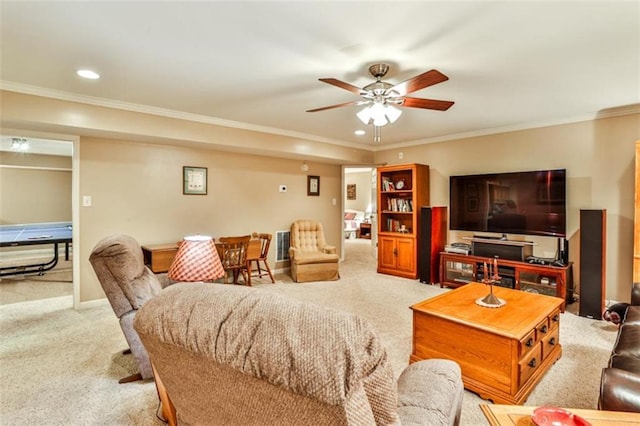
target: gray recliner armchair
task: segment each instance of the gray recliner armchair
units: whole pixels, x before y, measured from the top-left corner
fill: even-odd
[[[119,322],[129,347],[124,353],[131,352],[136,359],[139,369],[139,373],[121,379],[118,383],[125,383],[138,380],[151,379],[153,375],[148,355],[137,334],[133,327],[133,322],[138,309],[164,289],[159,280],[144,263],[142,249],[137,240],[128,235],[113,235],[104,238],[94,247],[89,259],[115,314],[119,318]]]

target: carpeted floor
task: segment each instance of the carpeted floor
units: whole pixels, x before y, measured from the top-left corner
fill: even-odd
[[[107,302],[76,311],[71,308],[70,296],[17,303],[0,306],[0,425],[129,425],[163,425],[156,417],[157,399],[154,384],[150,381],[118,385],[117,380],[136,371],[131,356],[120,354],[126,345],[116,317]],[[447,290],[410,280],[375,273],[375,261],[369,240],[348,240],[346,261],[341,263],[340,281],[296,284],[286,274],[276,274],[276,285],[266,281],[253,282],[256,288],[283,293],[294,298],[358,313],[372,323],[378,331],[397,375],[407,366],[411,348],[411,305]],[[564,355],[546,374],[528,399],[527,405],[551,404],[577,408],[596,408],[600,371],[606,363],[616,335],[616,328],[609,323],[587,319],[568,312],[561,317],[561,340]],[[461,425],[481,425],[486,423],[477,405],[486,402],[471,392],[465,392]]]
[[[0,305],[10,304],[27,301],[45,299],[73,294],[72,271],[72,260],[65,261],[63,253],[55,268],[41,275],[29,275],[25,276],[21,275],[9,276],[0,279]],[[50,258],[27,258],[28,263],[46,262]],[[0,261],[0,264],[5,264],[11,266],[18,264],[12,259]]]

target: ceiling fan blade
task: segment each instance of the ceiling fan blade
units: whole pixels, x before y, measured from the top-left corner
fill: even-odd
[[[349,91],[355,93],[359,95],[366,94],[367,92],[360,88],[351,84],[344,82],[334,78],[320,78],[319,80],[321,81]]]
[[[448,77],[436,70],[431,70],[397,84],[388,90],[387,93],[395,92],[399,94],[395,96],[402,96],[419,90],[448,80]]]
[[[449,109],[454,103],[453,101],[449,101],[428,99],[416,98],[408,97],[404,97],[401,105],[405,107],[419,108],[436,110],[445,111]]]
[[[362,105],[363,103],[367,103],[367,101],[357,100],[358,101],[353,101],[334,105],[318,108],[305,111],[308,112],[314,112],[326,110],[345,106],[356,105]]]

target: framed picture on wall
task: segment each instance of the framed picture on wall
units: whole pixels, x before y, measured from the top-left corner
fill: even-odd
[[[347,184],[347,200],[356,200],[356,184]]]
[[[207,168],[201,167],[183,166],[183,195],[207,195]]]
[[[308,196],[319,196],[320,192],[320,178],[319,176],[315,176],[309,175],[308,178],[308,183],[307,187],[308,191]]]

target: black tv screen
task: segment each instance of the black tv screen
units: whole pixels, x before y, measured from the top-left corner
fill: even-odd
[[[566,169],[518,172],[455,176],[450,176],[450,230],[512,234],[566,237]]]

